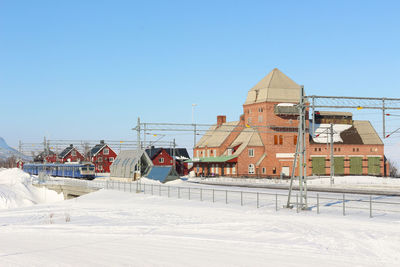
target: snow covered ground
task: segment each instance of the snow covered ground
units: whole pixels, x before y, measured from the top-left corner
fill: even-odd
[[[37,188],[31,185],[31,176],[19,169],[15,168],[13,169],[0,169],[0,209],[12,208],[28,206],[40,203],[59,201],[64,199],[62,194],[58,194],[54,191],[48,190],[45,188]]]
[[[214,203],[205,195],[204,201],[190,200],[184,194],[181,199],[156,195],[125,192],[113,190],[101,190],[75,199],[0,210],[0,266],[307,266],[396,266],[400,260],[400,236],[399,231],[400,221],[398,217],[390,216],[369,218],[363,214],[355,213],[349,216],[341,216],[327,212],[318,215],[314,212],[299,212],[280,208],[278,213],[271,206],[257,209],[255,205],[227,205],[220,198]],[[189,186],[191,184],[175,180],[171,185]],[[158,183],[144,180],[145,182],[158,188]],[[23,191],[17,191],[17,196]],[[201,185],[205,188],[211,186]]]

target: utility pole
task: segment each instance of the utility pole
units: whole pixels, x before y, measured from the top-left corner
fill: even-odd
[[[173,169],[176,170],[176,148],[175,150],[176,146],[175,139],[173,139]]]
[[[300,92],[300,101],[298,105],[299,115],[298,133],[297,142],[292,171],[292,175],[290,183],[287,205],[288,208],[290,208],[291,193],[293,189],[293,181],[295,178],[295,170],[297,158],[299,157],[298,169],[299,175],[299,183],[300,205],[299,203],[301,209],[307,209],[308,206],[307,201],[307,183],[306,179],[307,171],[306,165],[307,167],[306,142],[307,133],[306,124],[306,120],[309,120],[306,117],[306,107],[304,91],[304,87],[301,85]]]
[[[333,179],[334,173],[334,138],[333,125],[331,122],[330,127],[330,185],[332,186],[334,183],[334,177]]]
[[[141,145],[140,136],[141,132],[140,123],[140,117],[138,117],[137,121],[137,125],[136,129],[137,133],[137,149],[140,150],[141,150]]]

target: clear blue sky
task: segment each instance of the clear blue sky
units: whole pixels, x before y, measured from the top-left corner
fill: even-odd
[[[202,123],[214,123],[216,115],[226,114],[229,120],[238,120],[248,90],[276,66],[299,84],[305,84],[306,94],[394,97],[400,97],[400,42],[400,6],[398,1],[164,1],[39,1],[0,0],[0,135],[10,144],[16,147],[18,140],[41,141],[43,137],[77,139],[135,139],[135,133],[130,130],[135,125],[138,115],[145,122],[191,122],[191,104],[196,102],[196,121]],[[400,127],[398,122],[388,128]]]

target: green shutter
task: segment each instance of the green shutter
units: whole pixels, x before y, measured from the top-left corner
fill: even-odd
[[[335,175],[344,175],[344,157],[334,157],[334,171]]]
[[[350,157],[350,175],[362,175],[362,157]]]
[[[313,157],[312,160],[312,173],[316,175],[326,175],[325,164],[325,157]]]
[[[369,157],[368,160],[368,174],[371,175],[380,175],[380,157]]]

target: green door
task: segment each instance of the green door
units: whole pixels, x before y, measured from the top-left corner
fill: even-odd
[[[334,171],[335,175],[344,175],[344,157],[334,157]]]
[[[362,157],[350,157],[350,175],[362,175]]]
[[[312,160],[312,173],[316,175],[326,175],[325,164],[325,157],[313,157]]]
[[[371,175],[380,175],[380,157],[369,157],[368,160],[368,174]]]

